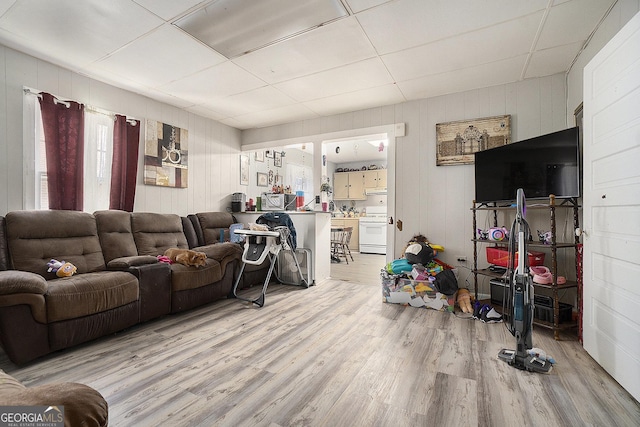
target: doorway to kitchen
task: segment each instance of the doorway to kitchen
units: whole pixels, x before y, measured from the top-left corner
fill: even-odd
[[[322,141],[323,161],[322,183],[327,183],[332,190],[328,198],[329,209],[332,214],[332,230],[346,229],[351,230],[349,246],[354,258],[334,257],[331,266],[331,278],[348,281],[361,282],[379,282],[379,272],[386,262],[387,244],[387,211],[388,135],[384,133],[361,136],[354,138],[346,138]]]

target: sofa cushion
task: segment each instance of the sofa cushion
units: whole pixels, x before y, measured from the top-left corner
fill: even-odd
[[[183,228],[183,232],[186,238],[190,249],[195,247],[200,246],[200,242],[198,238],[198,235],[191,220],[187,217],[181,217]]]
[[[13,269],[32,272],[49,279],[56,278],[55,273],[47,273],[47,263],[52,259],[69,262],[77,266],[77,273],[84,273],[105,270],[105,263],[97,232],[95,217],[89,213],[73,211],[43,210],[45,211],[15,211],[7,213],[6,220],[7,241]]]
[[[131,213],[131,226],[134,239],[139,255],[163,255],[166,250],[170,248],[175,248],[188,249],[188,244],[185,236],[183,230],[182,222],[180,216],[173,214],[143,213]]]
[[[0,405],[5,406],[64,406],[65,426],[101,427],[108,425],[108,404],[102,395],[96,390],[84,384],[66,382],[41,385],[28,388],[14,378],[0,370]]]
[[[229,227],[236,222],[232,214],[225,212],[205,212],[203,213],[197,213],[196,215],[200,223],[203,235],[205,245],[208,245],[220,242],[220,231],[223,230],[225,234],[225,239],[229,239],[230,236],[229,231]]]
[[[206,244],[204,240],[204,237],[202,232],[202,228],[199,221],[198,217],[194,214],[190,214],[186,217],[192,224],[195,233],[197,238],[197,244],[194,245],[197,246],[202,246]]]
[[[118,210],[104,210],[94,212],[96,220],[98,235],[101,243],[104,259],[107,264],[112,260],[116,258],[137,256],[138,254],[131,228],[131,214],[127,212]]]
[[[222,279],[224,272],[220,263],[212,258],[207,258],[205,267],[193,267],[180,264],[171,264],[172,276],[171,275],[172,288],[172,292],[198,288],[207,285],[217,282]]]
[[[138,281],[135,276],[127,272],[111,271],[82,274],[69,277],[50,280],[48,286],[48,291],[45,297],[47,304],[47,322],[53,322],[86,316],[119,307],[138,300],[139,296]]]

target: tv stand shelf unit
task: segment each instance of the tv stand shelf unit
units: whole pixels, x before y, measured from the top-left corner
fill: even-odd
[[[549,224],[551,233],[551,242],[547,244],[536,240],[530,241],[528,245],[529,249],[545,249],[550,251],[551,259],[551,265],[550,270],[553,277],[552,283],[546,285],[534,283],[534,287],[551,290],[551,297],[553,301],[553,322],[547,322],[534,318],[534,324],[554,330],[554,339],[559,339],[560,330],[572,328],[577,326],[577,322],[573,321],[563,323],[559,323],[560,315],[559,291],[572,288],[577,288],[578,307],[582,306],[580,302],[582,291],[577,281],[568,280],[562,284],[557,283],[558,272],[557,263],[559,250],[574,249],[576,256],[576,277],[578,277],[578,265],[577,267],[579,237],[574,235],[574,242],[560,242],[556,240],[557,235],[556,226],[556,211],[568,209],[573,210],[573,220],[574,230],[579,228],[579,206],[576,198],[564,199],[557,205],[555,195],[550,195],[548,203],[538,204],[533,204],[526,206],[526,211],[541,210],[549,211]],[[472,209],[473,215],[473,271],[476,300],[478,296],[478,275],[501,279],[502,273],[488,269],[478,269],[478,251],[479,245],[486,244],[508,247],[509,241],[496,241],[485,239],[480,239],[477,233],[477,212],[488,211],[493,214],[493,226],[498,228],[498,212],[515,213],[517,207],[510,205],[502,206],[495,202],[478,203],[474,200]]]

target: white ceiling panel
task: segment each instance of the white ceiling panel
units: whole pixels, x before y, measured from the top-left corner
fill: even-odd
[[[617,0],[311,0],[303,5],[297,0],[265,0],[253,6],[267,8],[261,13],[246,13],[243,7],[221,8],[226,1],[235,6],[243,2],[235,0],[0,0],[0,44],[105,83],[125,89],[241,129],[267,126],[496,85],[565,72]],[[175,24],[191,14],[203,16],[198,28],[204,35],[213,30],[208,21],[233,23],[221,36],[240,33],[229,15],[231,9],[250,18],[253,28],[277,35],[284,25],[275,23],[274,17],[287,17],[287,28],[304,28],[275,41],[269,36],[266,45],[229,60],[213,48],[178,29]],[[340,12],[309,26],[309,13],[295,13],[311,6]],[[249,34],[239,43],[249,46],[262,35]],[[637,11],[636,5],[617,9]]]
[[[165,20],[169,21],[183,15],[188,11],[192,10],[197,5],[201,5],[210,1],[211,0],[178,0],[180,1],[172,0],[132,0],[134,1],[148,10]]]
[[[417,46],[500,23],[542,10],[547,6],[547,0],[516,1],[506,0],[492,0],[489,6],[486,1],[470,1],[458,2],[397,0],[363,12],[357,15],[360,22],[379,54],[385,54],[407,48]]]
[[[421,46],[381,56],[396,81],[404,81],[424,76],[462,69],[476,65],[490,63],[528,53],[537,32],[542,12],[531,15],[479,30],[470,32]],[[510,38],[505,38],[504,34],[510,34]]]
[[[57,58],[68,65],[83,65],[101,58],[163,23],[161,19],[129,0],[111,0],[107,2],[100,0],[88,0],[84,1],[70,0],[44,1],[36,0],[20,0],[0,18],[0,27],[13,34],[24,43],[37,45],[38,50],[49,57]]]
[[[313,111],[323,116],[329,111],[336,111],[336,105],[341,109],[340,113],[370,108],[383,105],[389,105],[399,103],[404,101],[404,97],[395,84],[392,84],[383,86],[356,91],[332,96],[302,103]],[[378,100],[382,98],[387,99],[388,104],[380,104]]]
[[[274,86],[298,101],[307,101],[348,92],[394,83],[387,69],[379,58],[373,58],[352,64],[277,84]]]
[[[442,95],[450,93],[453,87],[460,87],[464,91],[518,81],[528,55],[523,55],[516,58],[512,58],[489,64],[480,65],[412,80],[397,83],[400,90],[410,99],[418,99]]]
[[[551,47],[583,41],[590,35],[604,14],[611,5],[611,1],[601,0],[571,0],[553,7],[550,12],[542,31],[537,45],[537,49],[546,49]]]
[[[212,97],[224,97],[255,89],[266,85],[263,81],[231,62],[228,61],[223,63],[193,74],[187,79],[180,79],[162,86],[158,89],[168,93],[172,93],[190,100],[195,104],[202,104]]]
[[[0,0],[0,16],[2,16],[16,1],[17,0]]]
[[[270,86],[263,86],[263,87],[227,97],[217,97],[203,103],[202,106],[218,112],[225,117],[230,117],[243,115],[257,111],[264,110],[269,110],[284,106],[297,104],[294,100],[275,88]]]
[[[179,29],[169,24],[166,24],[137,39],[108,57],[101,60],[98,66],[121,76],[125,76],[146,86],[157,87],[218,64],[224,62],[226,58],[200,43],[193,43],[193,39]]]
[[[348,0],[346,1],[353,12],[357,13],[362,11],[383,4],[392,0]]]
[[[234,118],[245,124],[245,129],[247,124],[258,124],[258,127],[264,127],[279,124],[283,115],[292,117],[291,123],[292,122],[310,119],[318,117],[319,115],[310,109],[303,105],[297,104],[299,105],[286,106],[273,109],[260,111],[234,117]]]
[[[578,53],[582,47],[582,42],[575,43],[534,52],[527,67],[525,78],[541,77],[551,74],[554,70],[558,73],[568,69],[571,65],[573,59]]]
[[[375,50],[354,18],[346,18],[282,42],[234,59],[234,62],[271,84],[315,73],[376,56]]]

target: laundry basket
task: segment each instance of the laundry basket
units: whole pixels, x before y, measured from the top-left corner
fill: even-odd
[[[293,285],[300,285],[311,284],[313,275],[311,251],[307,248],[296,248],[295,252],[290,250],[284,251],[280,251],[278,254],[278,264],[277,278],[283,283]],[[300,271],[299,273],[294,258],[294,253],[300,267]]]

